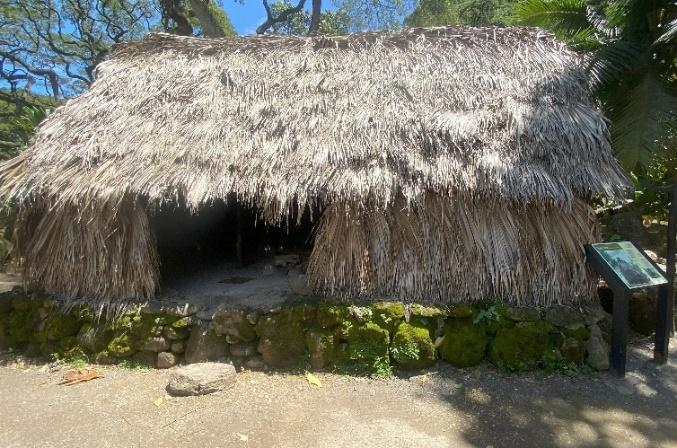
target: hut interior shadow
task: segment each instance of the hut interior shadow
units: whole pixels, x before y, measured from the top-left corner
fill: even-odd
[[[177,294],[192,302],[216,307],[222,303],[232,306],[268,306],[284,301],[293,294],[289,287],[289,269],[301,270],[312,249],[312,233],[315,222],[311,221],[308,211],[303,215],[300,224],[293,223],[277,226],[267,225],[261,218],[258,210],[230,201],[215,201],[192,212],[183,206],[167,206],[151,212],[151,224],[155,234],[160,262],[161,284],[160,296]],[[301,264],[293,266],[279,266],[276,260],[277,255],[298,255]]]

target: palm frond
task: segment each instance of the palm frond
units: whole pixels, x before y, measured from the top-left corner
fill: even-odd
[[[590,12],[585,0],[526,0],[516,5],[512,22],[517,25],[526,25],[540,27],[551,31],[559,37],[579,49],[588,49],[597,42],[597,39],[591,39],[596,33],[596,28],[590,23],[589,16]]]
[[[586,61],[586,70],[589,75],[589,83],[592,91],[598,93],[603,89],[609,86],[616,85],[631,71],[636,70],[638,66],[646,64],[645,59],[647,55],[646,50],[643,46],[635,42],[623,40],[615,40],[602,45],[588,57]]]
[[[647,166],[650,162],[652,155],[661,150],[660,143],[666,139],[671,125],[677,118],[677,96],[667,88],[658,76],[648,73],[641,82],[626,95],[624,100],[619,100],[619,104],[612,108],[612,139],[617,157],[628,170],[634,169],[638,163]]]

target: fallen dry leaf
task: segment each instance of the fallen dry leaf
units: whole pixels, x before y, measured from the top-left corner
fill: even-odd
[[[306,373],[306,378],[309,384],[314,385],[318,387],[322,387],[322,385],[320,381],[316,376],[309,372]]]
[[[154,403],[156,407],[160,407],[162,405],[163,401],[163,397],[158,397],[154,402]]]
[[[68,386],[83,382],[90,381],[99,378],[104,377],[98,369],[89,369],[85,368],[81,369],[70,370],[64,373],[61,380],[62,381],[57,384],[62,385],[66,385]]]

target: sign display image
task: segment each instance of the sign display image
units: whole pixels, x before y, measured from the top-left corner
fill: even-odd
[[[613,270],[628,288],[635,289],[644,287],[655,286],[668,283],[661,272],[653,266],[649,260],[630,241],[619,242],[601,243],[591,244],[591,246]]]

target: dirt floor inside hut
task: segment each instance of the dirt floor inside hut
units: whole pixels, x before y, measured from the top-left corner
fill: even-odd
[[[440,364],[422,374],[379,380],[318,373],[322,386],[310,385],[303,374],[239,373],[235,387],[222,393],[200,397],[172,398],[164,393],[171,370],[133,370],[116,367],[102,367],[104,378],[72,386],[56,385],[64,372],[48,365],[28,365],[19,360],[3,358],[0,369],[0,445],[6,448],[94,446],[99,447],[320,447],[568,447],[677,447],[677,341],[672,340],[671,363],[658,367],[652,364],[650,340],[635,341],[630,351],[628,376],[623,380],[607,374],[585,374],[572,378],[546,374],[508,375],[495,372],[490,366],[459,370]]]

